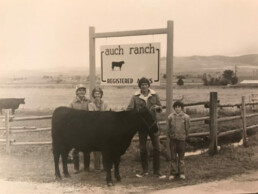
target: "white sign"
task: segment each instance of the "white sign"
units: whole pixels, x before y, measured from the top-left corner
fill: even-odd
[[[148,78],[151,82],[152,85],[159,85],[160,83],[159,72],[160,74],[160,43],[147,43],[143,44],[118,45],[101,46],[101,85],[138,85],[138,80],[143,77]]]

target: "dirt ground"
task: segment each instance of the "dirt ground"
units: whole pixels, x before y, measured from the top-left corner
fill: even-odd
[[[105,172],[94,171],[91,165],[91,172],[82,172],[76,175],[72,173],[73,164],[68,165],[72,178],[64,178],[59,182],[55,182],[54,175],[53,161],[50,147],[20,149],[16,148],[14,152],[10,155],[6,154],[2,149],[0,152],[0,194],[21,194],[25,193],[50,194],[69,193],[73,194],[82,193],[112,193],[116,194],[125,193],[169,193],[173,192],[178,193],[249,193],[258,192],[258,146],[254,145],[247,148],[240,147],[238,148],[229,148],[212,157],[206,154],[186,157],[187,180],[177,180],[172,182],[168,180],[160,180],[152,176],[146,177],[139,179],[135,177],[135,173],[140,171],[140,162],[130,158],[128,153],[122,158],[120,170],[122,178],[122,183],[115,183],[115,187],[110,188],[105,185]],[[163,175],[168,175],[168,162],[163,159],[161,161]]]
[[[69,193],[73,194],[92,193],[112,193],[116,194],[125,193],[143,193],[145,189],[144,187],[136,187],[138,188],[132,186],[126,187],[122,185],[117,185],[111,188],[103,187],[98,187],[87,185],[81,187],[64,185],[59,183],[39,183],[28,182],[12,181],[0,180],[0,193],[7,194],[27,194],[31,193],[44,194],[50,194]],[[148,193],[157,194],[162,194],[177,193],[184,194],[193,193],[204,194],[227,193],[258,193],[258,171],[252,171],[241,175],[237,175],[232,177],[225,180],[211,182],[188,186],[178,187],[179,188],[166,189],[150,192]]]
[[[99,187],[88,185],[86,185],[82,187],[67,185],[58,182],[52,183],[43,183],[25,182],[17,181],[13,182],[13,181],[0,180],[0,193],[3,194],[29,194],[33,193],[40,194],[61,194],[67,193],[71,194],[94,193],[96,194],[101,193],[112,193],[116,194],[127,193],[134,193],[143,192],[145,188],[137,188],[133,187],[129,188],[121,185],[115,185],[117,186],[111,188],[105,187]]]
[[[258,171],[251,171],[249,172],[241,175],[237,175],[224,180],[211,182],[207,183],[199,184],[191,186],[178,187],[178,188],[160,190],[160,191],[151,192],[151,194],[168,194],[173,192],[174,193],[187,194],[191,193],[206,194],[212,193],[210,194],[221,193],[227,194],[226,193],[230,194],[251,193],[258,193]]]

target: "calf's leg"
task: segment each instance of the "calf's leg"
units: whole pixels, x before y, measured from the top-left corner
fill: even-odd
[[[114,175],[117,181],[120,182],[121,182],[121,178],[119,170],[120,158],[120,156],[118,156],[114,158],[114,169],[115,167]]]
[[[68,171],[67,162],[68,152],[66,151],[61,154],[62,158],[63,174],[64,172],[65,177],[69,178],[70,176],[69,172]]]
[[[84,161],[84,171],[89,172],[90,168],[90,152],[85,152],[83,153]]]
[[[111,171],[112,165],[112,159],[108,156],[106,155],[108,154],[103,154],[104,167],[106,171],[106,181],[108,186],[112,186],[114,185],[112,179]]]
[[[55,168],[55,172],[56,180],[61,180],[62,179],[61,176],[60,172],[59,165],[60,152],[56,151],[58,150],[53,149],[54,162]]]

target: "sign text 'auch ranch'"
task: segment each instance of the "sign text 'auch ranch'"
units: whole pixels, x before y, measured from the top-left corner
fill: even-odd
[[[137,81],[142,77],[149,78],[153,85],[160,85],[159,73],[160,47],[160,43],[146,43],[144,44],[117,45],[101,46],[101,85],[137,85]]]

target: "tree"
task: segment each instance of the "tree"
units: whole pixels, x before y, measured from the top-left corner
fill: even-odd
[[[234,72],[231,70],[225,70],[223,73],[223,78],[230,80],[231,80],[234,75]]]
[[[225,70],[222,75],[222,77],[217,75],[218,76],[214,77],[209,74],[204,73],[202,77],[202,82],[203,80],[204,85],[222,85],[233,84],[237,84],[238,82],[238,78],[237,78],[232,70]]]
[[[185,84],[184,83],[183,79],[185,79],[185,77],[181,75],[179,75],[178,77],[177,75],[178,82],[177,80],[177,85],[181,86]]]
[[[178,78],[177,85],[181,86],[185,84],[184,83],[183,79],[179,79]]]
[[[236,74],[231,70],[225,70],[223,73],[223,83],[231,84],[235,84],[238,82],[238,78],[234,75]]]
[[[204,83],[204,85],[208,86],[206,85],[208,85],[207,74],[205,72],[202,77],[202,79]]]
[[[232,79],[232,84],[234,85],[238,83],[238,77],[234,76]]]

